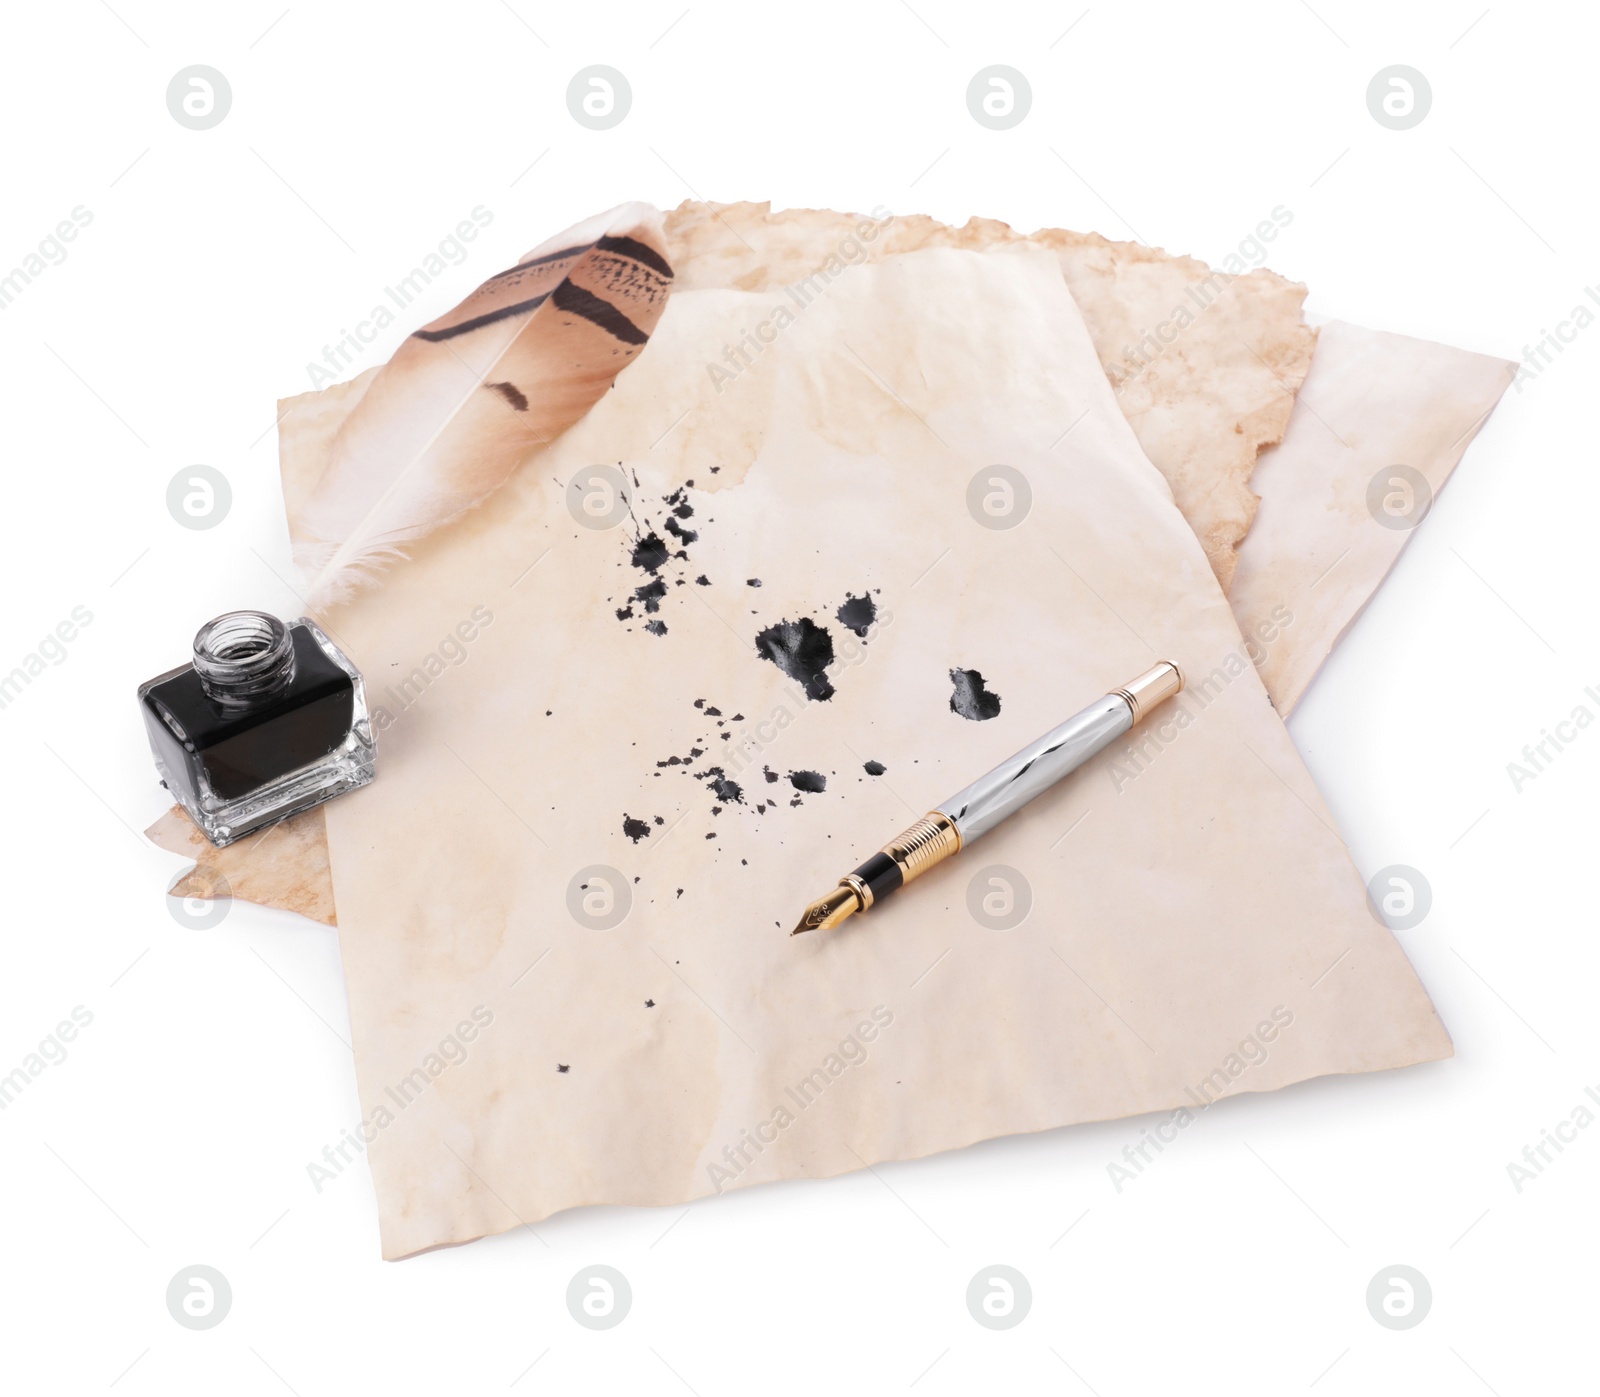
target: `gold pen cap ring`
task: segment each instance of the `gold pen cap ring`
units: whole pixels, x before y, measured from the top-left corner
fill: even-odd
[[[1136,725],[1157,705],[1180,692],[1183,687],[1183,676],[1177,666],[1169,661],[1162,661],[1115,692],[1127,702]]]

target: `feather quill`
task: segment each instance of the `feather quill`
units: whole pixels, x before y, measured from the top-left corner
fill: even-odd
[[[456,308],[412,334],[374,378],[332,443],[327,466],[301,512],[295,560],[310,578],[308,605],[316,611],[346,600],[406,553],[407,547],[484,500],[530,455],[579,419],[645,345],[664,308],[672,278],[660,212],[648,204],[629,203],[579,224],[529,252],[513,267],[486,282]]]

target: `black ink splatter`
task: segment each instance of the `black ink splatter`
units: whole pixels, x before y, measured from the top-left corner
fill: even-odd
[[[808,699],[824,702],[832,697],[834,690],[824,671],[835,659],[832,635],[805,616],[796,621],[783,620],[761,631],[755,641],[757,652],[777,666],[782,672],[803,685]]]
[[[949,703],[951,711],[973,721],[983,721],[994,718],[1001,712],[1001,698],[986,689],[982,674],[975,670],[952,669],[948,672],[954,688]]]
[[[742,787],[737,783],[719,774],[712,778],[709,784],[718,799],[730,804],[737,803],[742,804]],[[716,769],[720,774],[720,768]]]
[[[504,381],[485,385],[490,389],[497,392],[518,412],[524,412],[528,410],[529,402],[526,396],[514,385],[508,381]]]
[[[564,1074],[569,1072],[570,1068],[570,1064],[563,1064],[557,1063],[557,1069],[558,1073]]]
[[[870,595],[856,596],[851,593],[837,610],[836,615],[840,624],[853,631],[858,637],[865,638],[877,615],[875,604]]]
[[[792,786],[798,791],[809,793],[820,793],[826,790],[826,777],[815,771],[803,770],[789,772],[789,779]]]
[[[875,760],[869,760],[864,763],[864,769],[868,775],[879,776],[885,773],[886,767],[881,763]]]
[[[699,536],[697,531],[685,528],[679,523],[677,518],[669,516],[665,522],[664,526],[667,532],[680,540],[682,544],[686,546],[695,542]]]
[[[656,532],[653,530],[637,542],[632,550],[631,559],[633,565],[655,574],[667,561],[670,555],[667,546]]]
[[[711,586],[708,576],[702,574],[695,578],[696,585],[705,586]]]
[[[656,636],[665,636],[668,632],[665,623],[658,619],[656,619],[646,622],[644,629]]]
[[[747,580],[746,586],[753,588],[759,588],[763,585],[761,579],[757,578],[751,578]]]
[[[779,779],[779,775],[769,767],[763,766],[763,772],[765,779],[768,783],[776,783]]]
[[[645,1007],[650,1008],[655,1007],[655,1002],[652,998],[645,1001]]]
[[[636,589],[633,594],[633,599],[643,604],[646,612],[652,614],[657,613],[660,609],[660,601],[666,594],[667,589],[664,581],[658,577]]]
[[[646,821],[633,818],[625,814],[622,827],[624,834],[636,844],[650,833],[650,827]]]

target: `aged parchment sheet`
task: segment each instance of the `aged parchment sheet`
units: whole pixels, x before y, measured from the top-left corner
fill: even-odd
[[[1261,676],[1281,713],[1288,716],[1327,657],[1380,586],[1480,428],[1513,380],[1515,364],[1414,338],[1333,322],[1321,328],[1316,356],[1282,444],[1262,455],[1252,482],[1263,501],[1241,555],[1229,601],[1246,635],[1266,626],[1279,609],[1295,618],[1281,641],[1260,650]]]
[[[1043,229],[1025,237],[999,220],[974,218],[958,229],[923,215],[853,215],[830,210],[790,209],[773,213],[767,203],[715,204],[688,201],[666,214],[666,236],[680,286],[766,290],[836,275],[840,267],[933,246],[1004,252],[1031,245],[1047,247],[1056,256],[1123,411],[1150,460],[1162,471],[1226,593],[1258,503],[1248,484],[1260,449],[1280,441],[1317,340],[1301,311],[1307,288],[1234,256],[1223,268],[1146,246],[1063,229]],[[1275,238],[1292,215],[1285,210],[1261,225]]]
[[[329,615],[385,709],[381,779],[326,810],[362,1102],[387,1257],[467,1239],[588,1202],[667,1203],[775,1178],[817,1177],[1014,1133],[1165,1108],[1196,1110],[1218,1095],[1447,1056],[1450,1042],[1394,938],[1369,912],[1361,882],[1252,665],[1203,552],[1123,419],[1054,257],[929,250],[859,268],[789,314],[747,369],[718,385],[706,370],[748,326],[778,322],[783,295],[710,290],[674,295],[650,348],[584,420],[528,463],[495,502],[432,536],[377,589]],[[1191,688],[1171,709],[982,843],[840,934],[792,940],[784,933],[807,898],[950,790],[1158,656],[1179,662]],[[610,529],[585,528],[569,505],[583,471],[620,462],[631,483],[631,518]],[[1032,503],[1015,528],[985,528],[968,494],[997,460],[1021,473]],[[981,723],[952,711],[951,670],[977,670],[1000,711]],[[399,677],[438,669],[408,692]]]

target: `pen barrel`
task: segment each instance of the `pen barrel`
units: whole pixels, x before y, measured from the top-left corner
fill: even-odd
[[[956,823],[965,848],[1084,763],[1133,726],[1135,719],[1134,706],[1124,694],[1108,694],[1027,746],[936,808]]]

